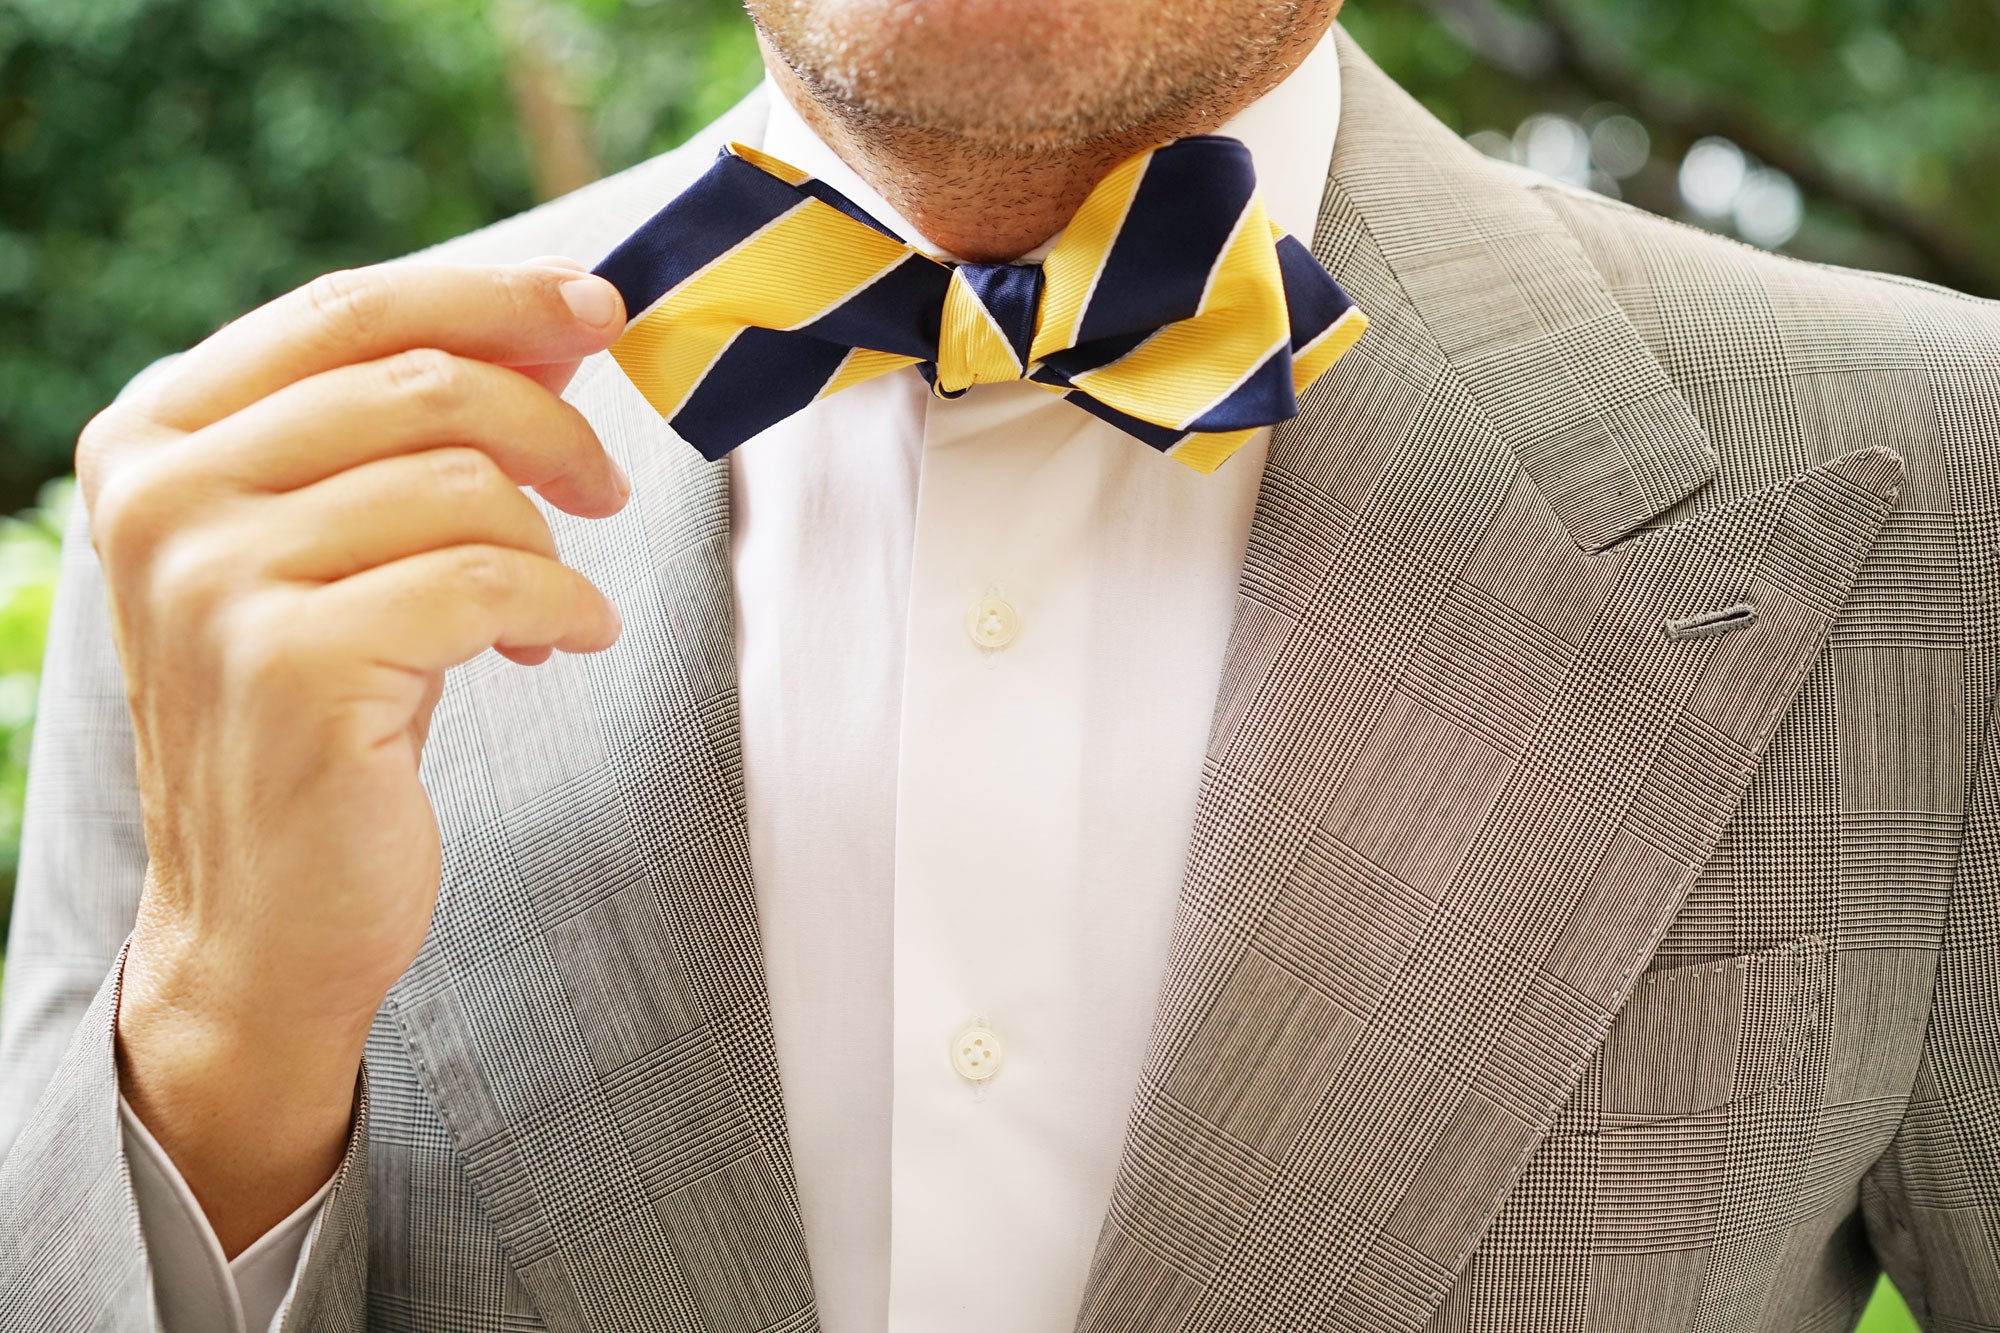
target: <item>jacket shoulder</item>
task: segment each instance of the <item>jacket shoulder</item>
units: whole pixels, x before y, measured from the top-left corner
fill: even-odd
[[[1564,220],[1619,301],[1637,318],[1651,315],[1669,326],[1708,310],[1722,327],[1753,320],[1782,343],[1800,371],[1866,370],[1872,358],[1915,365],[1942,374],[1982,372],[2000,378],[2000,301],[1982,299],[1912,278],[1808,261],[1761,248],[1520,169],[1512,169]],[[1723,355],[1748,349],[1732,339],[1715,338],[1712,347],[1694,338],[1690,349]]]

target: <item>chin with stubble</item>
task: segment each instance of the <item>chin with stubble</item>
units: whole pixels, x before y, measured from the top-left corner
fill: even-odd
[[[913,223],[966,258],[1000,259],[1029,248],[1066,220],[1092,184],[1121,159],[1166,140],[1216,129],[1294,69],[1332,23],[1341,0],[746,0],[775,80],[811,126]]]

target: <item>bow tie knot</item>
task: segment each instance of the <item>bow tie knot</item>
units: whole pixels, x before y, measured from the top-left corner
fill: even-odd
[[[635,317],[610,351],[638,389],[683,438],[712,460],[812,402],[884,373],[916,366],[940,397],[954,398],[974,385],[1029,380],[1199,471],[1210,472],[1260,428],[1290,419],[1304,390],[1361,336],[1367,320],[1303,245],[1271,224],[1256,190],[1249,151],[1234,139],[1197,135],[1133,157],[1097,184],[1041,264],[945,264],[915,250],[830,186],[753,148],[731,143],[706,174],[613,250],[596,271],[619,288]]]
[[[956,397],[972,384],[1008,382],[1025,378],[1030,370],[1035,331],[1044,283],[1040,266],[965,264],[952,268],[941,314],[933,388],[940,397]]]

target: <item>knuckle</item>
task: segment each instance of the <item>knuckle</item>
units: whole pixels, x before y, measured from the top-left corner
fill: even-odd
[[[428,451],[427,461],[431,474],[431,484],[447,503],[464,504],[481,499],[492,493],[501,476],[498,466],[481,450],[468,446],[449,446]]]
[[[106,407],[88,421],[78,435],[73,456],[74,469],[88,491],[99,478],[115,448],[128,432],[128,426],[123,413],[114,407]]]
[[[393,392],[415,408],[429,414],[451,412],[464,404],[469,388],[466,369],[457,357],[436,348],[419,348],[399,353],[386,361],[385,368]]]
[[[313,676],[317,666],[315,655],[293,634],[287,632],[278,617],[241,618],[230,640],[227,652],[232,683],[245,690],[267,695],[275,691],[293,691]]]
[[[89,515],[94,543],[108,564],[124,565],[149,558],[169,529],[163,505],[159,503],[160,488],[146,466],[133,462],[101,479]]]
[[[469,595],[483,602],[492,603],[500,601],[512,594],[517,585],[515,564],[500,550],[490,546],[477,545],[458,548],[454,575]]]
[[[239,585],[244,573],[243,553],[213,534],[192,528],[177,531],[162,542],[151,563],[150,580],[154,599],[167,611],[175,623],[190,626],[206,623]]]
[[[546,323],[552,319],[574,319],[558,293],[562,278],[543,270],[528,268],[498,269],[493,276],[509,318],[517,326]]]
[[[387,293],[381,283],[373,280],[365,270],[347,269],[326,273],[310,281],[303,290],[305,304],[336,341],[347,342],[364,340],[384,323],[387,306]]]

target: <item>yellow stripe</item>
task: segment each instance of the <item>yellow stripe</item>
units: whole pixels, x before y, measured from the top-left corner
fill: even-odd
[[[1080,322],[1100,272],[1113,247],[1151,157],[1150,150],[1120,164],[1094,188],[1042,264],[1045,284],[1030,353],[1033,362],[1074,345]]]
[[[823,399],[862,382],[904,367],[917,364],[919,359],[871,349],[857,347],[851,350],[836,373],[820,391],[817,398]]]
[[[771,223],[664,296],[611,347],[614,358],[658,412],[670,420],[743,325],[786,330],[818,316],[901,261],[909,252],[907,247],[813,198]]]
[[[1332,324],[1297,354],[1293,364],[1295,393],[1302,394],[1358,341],[1368,326],[1367,318],[1358,307],[1351,307]],[[1167,451],[1170,456],[1204,474],[1212,473],[1256,433],[1255,428],[1230,432],[1193,433]]]
[[[1074,385],[1105,404],[1158,425],[1182,426],[1198,417],[1289,341],[1289,327],[1280,271],[1261,199],[1253,195],[1237,228],[1220,257],[1198,312],[1191,318],[1163,327],[1159,333],[1112,364],[1071,377]]]
[[[726,146],[729,152],[768,173],[794,186],[799,186],[812,179],[810,174],[748,145],[732,141]]]
[[[1006,382],[1022,378],[1023,368],[995,321],[964,278],[964,269],[953,269],[944,302],[939,338],[938,370],[935,388],[940,393],[958,392],[975,383]]]
[[[608,350],[647,402],[664,418],[671,420],[716,360],[741,331],[741,325],[726,322],[699,330],[654,328],[644,321],[632,327]]]
[[[1256,434],[1256,428],[1227,432],[1193,433],[1167,451],[1169,456],[1203,474],[1211,474],[1230,456],[1248,442]]]
[[[1359,308],[1351,307],[1310,343],[1295,354],[1293,369],[1295,394],[1302,394],[1348,350],[1358,341],[1368,326],[1367,318]]]

